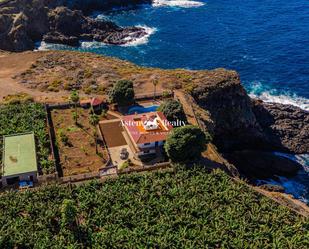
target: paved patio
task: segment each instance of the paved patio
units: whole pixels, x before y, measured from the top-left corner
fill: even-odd
[[[111,158],[112,163],[114,166],[118,166],[122,165],[129,157],[129,159],[133,160],[133,156],[134,156],[132,151],[128,145],[122,145],[124,146],[113,147],[109,148],[109,150]],[[120,158],[120,153],[123,148],[126,148],[129,154],[128,158],[126,159],[124,160]]]

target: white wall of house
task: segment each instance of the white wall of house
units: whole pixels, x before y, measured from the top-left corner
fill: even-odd
[[[155,154],[156,152],[156,148],[155,150],[156,144],[156,142],[152,142],[154,143],[150,143],[138,144],[138,146],[141,150],[138,154],[138,155]],[[158,146],[163,146],[164,142],[165,141],[158,141]],[[146,150],[148,151],[145,151]]]
[[[150,148],[155,147],[155,142],[153,143],[148,143],[142,144],[138,144],[138,147],[142,149]]]
[[[144,155],[155,154],[156,152],[156,150],[154,149],[150,149],[146,151],[141,151],[137,153],[138,155],[139,156]]]

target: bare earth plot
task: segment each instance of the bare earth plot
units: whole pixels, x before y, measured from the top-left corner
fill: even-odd
[[[95,141],[93,136],[94,128],[89,123],[89,110],[85,110],[80,108],[78,110],[79,115],[78,122],[82,126],[76,126],[72,114],[74,111],[73,109],[57,110],[52,110],[52,116],[57,138],[57,142],[59,150],[61,163],[64,177],[65,176],[87,173],[94,172],[98,172],[104,165],[108,157],[106,150],[99,146],[99,151],[103,156],[103,158],[96,154],[95,145]],[[61,140],[61,133],[68,137],[68,145],[65,145]]]

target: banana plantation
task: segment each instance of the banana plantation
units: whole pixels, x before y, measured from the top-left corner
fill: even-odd
[[[156,172],[140,174],[124,175],[115,180],[111,179],[103,183],[91,182],[84,185],[70,187],[60,186],[51,186],[31,191],[6,193],[0,197],[0,248],[264,248],[295,248],[300,249],[309,247],[309,221],[248,188],[246,184],[240,182],[236,182],[219,170],[209,173],[201,168],[186,169],[177,166],[174,172]]]
[[[0,147],[2,150],[2,135],[10,135],[28,132],[34,132],[37,143],[37,151],[38,161],[44,174],[52,173],[55,171],[55,167],[53,161],[49,159],[50,151],[50,147],[49,138],[46,126],[46,113],[44,109],[44,106],[40,104],[31,103],[29,104],[13,104],[0,106]],[[2,152],[0,154],[0,164],[1,162]]]

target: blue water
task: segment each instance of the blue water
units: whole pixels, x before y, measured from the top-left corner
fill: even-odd
[[[112,46],[105,46],[101,44],[93,44],[89,47],[79,49],[118,57],[131,61],[140,65],[167,68],[210,69],[220,67],[236,70],[240,73],[241,78],[248,91],[267,100],[292,102],[297,105],[309,110],[309,0],[295,0],[291,1],[281,0],[249,0],[245,1],[237,0],[232,1],[222,0],[200,0],[206,5],[195,8],[142,6],[136,9],[114,11],[107,13],[103,13],[106,17],[124,26],[131,25],[141,25],[157,29],[148,39],[148,43],[137,46],[126,47]]]
[[[140,106],[134,106],[130,108],[129,107],[128,113],[129,115],[137,113],[140,114],[142,113],[153,112],[157,110],[159,106],[155,105],[151,106],[146,106],[148,107]]]
[[[139,25],[151,28],[153,33],[146,39],[130,46],[111,46],[100,43],[83,43],[78,50],[113,56],[128,60],[140,65],[165,68],[210,69],[222,67],[238,71],[244,85],[250,94],[263,100],[296,105],[309,111],[309,0],[295,0],[291,1],[281,0],[249,0],[245,1],[237,0],[232,1],[222,0],[200,0],[205,5],[197,7],[185,8],[188,2],[178,0],[171,2],[161,0],[166,4],[172,5],[178,2],[179,7],[165,6],[142,6],[138,8],[127,10],[117,10],[105,13],[99,13],[122,26]],[[284,182],[287,187],[290,183],[289,192],[295,192],[294,196],[304,199],[309,199],[309,174],[306,170],[309,164],[309,157],[305,155],[304,170],[297,176]],[[292,182],[301,184],[303,188],[290,186]],[[67,49],[71,48],[53,45],[52,48]]]

